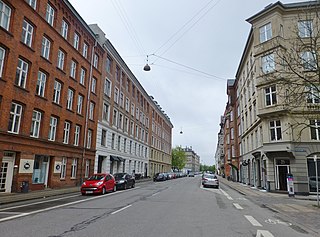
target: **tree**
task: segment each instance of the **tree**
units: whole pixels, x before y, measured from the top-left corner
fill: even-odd
[[[301,141],[303,138],[303,131],[309,128],[313,137],[317,137],[320,135],[318,129],[320,126],[320,48],[320,12],[319,3],[315,2],[310,2],[310,6],[300,9],[296,18],[292,20],[291,24],[286,24],[286,29],[280,24],[279,31],[279,35],[274,37],[268,41],[256,48],[256,54],[261,55],[261,72],[258,76],[257,87],[264,91],[266,104],[275,106],[279,116],[284,115],[288,116],[287,124],[287,128],[284,132],[291,134],[294,141]]]
[[[185,166],[187,161],[185,152],[184,152],[182,148],[178,146],[176,146],[176,147],[172,149],[172,167],[173,169],[176,168],[179,170],[183,169]]]
[[[216,168],[215,165],[209,166],[202,164],[200,164],[200,171],[212,171],[214,174],[216,172]]]

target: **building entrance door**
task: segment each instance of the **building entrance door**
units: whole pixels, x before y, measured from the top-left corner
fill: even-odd
[[[290,165],[288,164],[284,164],[282,165],[276,165],[276,189],[281,190],[287,190],[287,174],[290,173]],[[289,164],[289,159],[286,163],[288,162]]]
[[[0,192],[11,192],[12,181],[13,177],[13,172],[15,156],[15,153],[9,152],[4,152],[4,155],[0,169]]]

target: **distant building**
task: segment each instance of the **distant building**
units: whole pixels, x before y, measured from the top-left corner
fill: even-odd
[[[190,172],[196,172],[200,171],[200,156],[195,153],[197,152],[193,151],[192,147],[186,147],[181,149],[186,153],[186,156],[187,162],[184,168],[183,167],[183,172],[187,173]]]

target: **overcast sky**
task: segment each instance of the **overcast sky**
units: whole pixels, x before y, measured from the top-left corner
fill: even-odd
[[[267,0],[129,0],[69,0],[77,11],[88,24],[98,24],[137,78],[148,93],[153,96],[170,118],[174,126],[173,133],[173,147],[178,145],[191,147],[200,157],[202,163],[209,165],[214,164],[214,156],[216,149],[220,118],[224,111],[227,100],[226,93],[226,80],[235,76],[250,29],[250,24],[244,21],[275,1]],[[146,55],[149,55],[150,72],[142,71],[147,59]],[[282,3],[301,2],[296,0],[283,0]]]

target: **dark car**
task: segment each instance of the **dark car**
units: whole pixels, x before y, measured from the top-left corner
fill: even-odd
[[[90,177],[82,184],[81,189],[81,193],[82,195],[91,194],[104,194],[109,191],[116,191],[115,181],[114,177],[110,174],[102,173],[97,173],[99,174],[95,174]]]
[[[117,189],[121,189],[134,188],[135,186],[135,178],[131,175],[127,173],[115,173],[114,176],[116,184]]]
[[[165,174],[163,173],[157,173],[154,178],[154,181],[165,181],[167,178]]]

